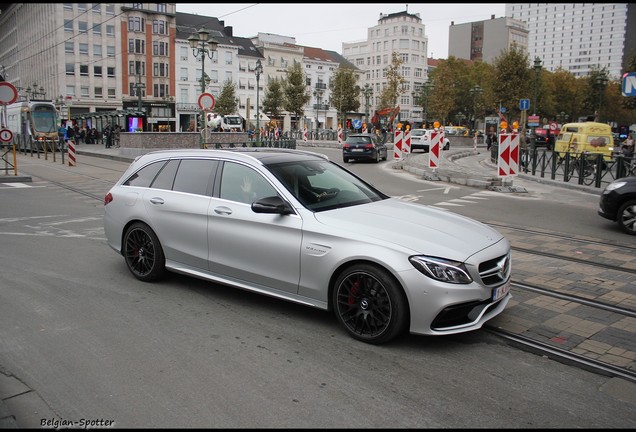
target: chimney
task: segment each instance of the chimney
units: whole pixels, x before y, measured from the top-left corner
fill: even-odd
[[[233,37],[233,27],[231,26],[226,26],[223,31],[227,37]]]
[[[491,19],[495,19],[495,15],[493,15],[495,14],[491,15]]]

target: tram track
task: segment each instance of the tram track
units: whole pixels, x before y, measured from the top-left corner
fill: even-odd
[[[631,362],[624,360],[636,354],[635,341],[627,341],[623,346],[606,348],[609,353],[624,352],[621,356],[595,352],[586,347],[585,342],[594,338],[595,334],[592,329],[589,336],[576,334],[577,329],[565,328],[548,321],[537,321],[520,328],[516,322],[531,322],[547,301],[542,299],[551,298],[555,303],[545,306],[554,316],[570,318],[574,316],[586,325],[598,315],[607,322],[613,324],[636,319],[636,304],[632,300],[636,294],[636,246],[582,237],[573,238],[562,234],[500,224],[489,224],[498,230],[510,240],[513,253],[513,269],[512,284],[513,300],[502,314],[487,323],[483,328],[511,345],[524,350],[604,375],[617,377],[636,382],[636,362],[633,356]],[[101,165],[83,162],[88,171],[83,172],[71,167],[56,167],[54,171],[30,170],[23,163],[22,171],[58,187],[100,202],[114,181],[107,179],[112,175],[118,176],[127,168],[125,163],[119,168],[107,168]],[[587,309],[585,315],[594,317],[586,320],[575,315],[573,303]],[[100,190],[103,184],[103,192],[97,193],[86,186],[89,182]],[[73,174],[73,180],[58,175],[60,171]],[[548,276],[561,279],[552,282],[545,280]],[[585,278],[594,278],[595,285],[591,285]],[[106,178],[97,173],[97,169],[104,170]],[[603,254],[597,250],[612,253]],[[569,275],[572,280],[564,280]]]

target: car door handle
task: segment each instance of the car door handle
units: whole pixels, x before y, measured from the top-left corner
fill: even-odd
[[[150,199],[150,202],[153,204],[164,204],[164,202],[163,198],[158,197],[154,197]]]
[[[228,215],[232,214],[232,210],[228,207],[224,206],[219,206],[214,209],[214,212],[221,215]]]

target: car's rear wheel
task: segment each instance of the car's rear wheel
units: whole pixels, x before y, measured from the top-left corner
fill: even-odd
[[[378,344],[387,342],[401,334],[405,330],[409,317],[408,306],[403,292],[397,281],[386,271],[376,266],[368,264],[356,264],[343,271],[336,281],[332,296],[332,300],[337,319],[353,338],[369,343]]]
[[[636,200],[631,200],[623,204],[619,209],[617,215],[617,222],[622,230],[626,233],[632,235],[636,235]]]
[[[349,161],[349,159],[345,157],[344,156],[343,161],[344,163],[348,163]]]
[[[166,271],[165,266],[165,257],[158,238],[149,226],[141,222],[137,222],[130,226],[125,233],[123,241],[123,251],[126,264],[133,275],[138,279],[142,281],[149,282],[157,280],[164,276]]]

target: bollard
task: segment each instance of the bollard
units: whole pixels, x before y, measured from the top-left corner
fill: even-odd
[[[71,166],[76,166],[75,145],[75,143],[71,140],[67,140],[68,152],[68,165]]]

